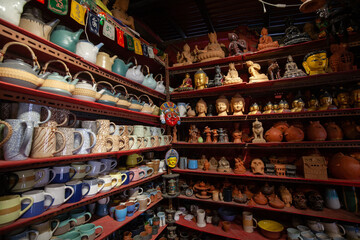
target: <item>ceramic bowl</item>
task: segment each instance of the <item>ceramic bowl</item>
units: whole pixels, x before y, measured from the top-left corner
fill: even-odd
[[[236,211],[234,209],[226,207],[220,207],[218,210],[219,215],[220,215],[223,220],[228,221],[230,222],[234,220],[236,216]]]
[[[281,236],[281,232],[282,232],[284,228],[283,225],[275,221],[269,220],[262,220],[258,222],[258,226],[260,227],[261,231],[262,234],[266,237],[270,239],[279,239]]]

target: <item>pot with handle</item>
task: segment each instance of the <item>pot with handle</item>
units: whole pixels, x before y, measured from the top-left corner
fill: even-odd
[[[97,44],[99,45],[94,45],[94,44],[86,40],[80,40],[76,45],[76,54],[83,58],[85,60],[90,62],[94,64],[96,64],[96,59],[100,48],[105,44],[101,43]]]
[[[112,66],[114,63],[114,61],[117,57],[117,55],[115,55],[112,57],[107,53],[103,52],[99,52],[97,55],[96,59],[96,63],[97,65],[106,69],[110,71],[111,71],[112,67]]]
[[[128,70],[133,64],[133,63],[128,61],[133,58],[135,62],[135,65],[137,65],[137,61],[135,57],[133,57],[133,56],[128,59],[126,65],[124,61],[118,58],[117,57],[114,61],[114,64],[112,66],[112,70],[113,72],[118,74],[124,77],[125,77]]]
[[[141,65],[137,65],[130,68],[128,69],[126,73],[126,78],[127,78],[140,84],[142,83],[144,79],[144,75],[141,68]]]
[[[107,85],[110,87],[111,91],[105,88],[101,90],[97,93],[96,98],[98,99],[97,102],[101,103],[106,105],[115,106],[118,101],[119,93],[117,95],[113,87],[110,83],[104,81],[100,81],[99,83],[98,81],[98,86],[102,83]]]
[[[91,84],[87,82],[89,81],[87,80],[83,80],[75,85],[75,89],[72,97],[78,99],[94,102],[99,99],[101,95],[97,93],[97,84],[93,76],[90,72],[86,71],[80,71],[74,75],[73,79],[79,81],[78,76],[81,74],[85,74],[89,75],[91,80]]]
[[[124,95],[119,94],[118,100],[116,104],[116,106],[121,108],[128,109],[131,104],[129,100],[129,96],[126,88],[122,85],[119,84],[113,87],[114,90],[119,87],[123,88],[124,90]]]
[[[73,32],[68,28],[62,25],[58,25],[53,31],[50,37],[50,41],[55,44],[65,49],[74,53],[76,52],[76,46],[80,38],[80,36],[84,30],[80,28],[77,32]]]
[[[164,94],[165,92],[165,87],[163,79],[163,77],[160,73],[161,79],[160,77],[160,81],[157,82],[157,85],[155,89],[157,91]]]
[[[129,96],[133,96],[130,99],[130,103],[129,110],[136,111],[136,112],[140,112],[143,108],[143,105],[145,105],[141,103],[139,97],[137,97],[137,96],[133,94],[129,94]]]
[[[144,81],[142,82],[142,86],[143,85],[152,89],[155,89],[157,85],[156,81],[153,77],[153,74],[149,72],[149,67],[145,65],[145,66],[147,69],[148,74],[144,77]],[[158,73],[157,77],[159,75]]]
[[[141,97],[145,97],[147,98],[149,103],[144,102],[143,109],[142,107],[141,112],[151,114],[154,110],[156,106],[153,103],[153,102],[148,95],[147,95],[144,94],[139,96],[139,99],[141,99]]]
[[[6,0],[0,0],[0,6],[1,4],[0,13],[0,18],[1,18],[17,26],[19,26],[20,18],[23,11],[23,8],[26,3],[30,1],[31,0],[10,0],[12,1]]]

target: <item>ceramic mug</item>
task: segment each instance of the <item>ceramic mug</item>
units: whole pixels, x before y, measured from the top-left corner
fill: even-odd
[[[323,227],[324,225],[324,230],[327,235],[328,235],[332,238],[339,237],[341,237],[346,234],[346,230],[345,229],[342,225],[338,224],[335,222],[328,223],[322,222]]]
[[[302,237],[300,237],[300,231],[298,229],[292,228],[287,228],[287,230],[288,240],[296,240],[300,239],[302,240]]]
[[[76,121],[76,116],[68,110],[64,109],[60,109],[52,107],[49,107],[50,112],[51,110],[51,115],[50,120],[46,122],[39,125],[41,127],[49,127],[55,129],[58,127],[66,126],[69,120],[69,117],[72,116],[74,120],[74,124]],[[43,116],[43,111],[41,113]],[[40,118],[46,118],[44,117],[46,116],[42,117]]]
[[[109,175],[101,175],[103,176],[99,176],[99,179],[103,180],[105,183],[104,188],[100,191],[103,192],[107,192],[114,188],[118,183],[118,179],[114,177],[112,177]]]
[[[97,125],[96,121],[83,121],[81,122],[81,126],[84,130],[85,129],[89,130],[95,134],[97,134]]]
[[[45,221],[37,224],[31,225],[31,228],[38,231],[39,233],[37,240],[47,240],[51,239],[51,238],[58,227],[60,222],[58,219],[52,219],[54,220]]]
[[[77,153],[80,149],[84,143],[83,138],[83,134],[80,132],[74,130],[76,129],[73,128],[62,127],[58,128],[58,132],[62,132],[65,137],[65,140],[61,137],[57,135],[56,140],[57,146],[58,148],[63,145],[65,141],[65,146],[63,150],[55,154],[55,156],[64,156],[73,155]],[[76,135],[80,137],[81,139],[79,145],[75,145],[75,137]]]
[[[90,154],[91,152],[91,150],[96,144],[97,139],[95,133],[90,130],[81,128],[76,128],[75,131],[80,133],[83,135],[77,134],[79,135],[75,135],[74,142],[75,146],[80,146],[81,144],[81,140],[83,140],[83,143],[79,150],[75,153],[78,154]]]
[[[188,169],[197,169],[198,167],[198,161],[195,159],[188,159],[188,166],[187,164]]]
[[[110,131],[114,131],[113,135],[120,136],[122,136],[124,133],[125,129],[124,127],[119,125],[115,125],[115,130],[113,125],[110,126],[110,127]]]
[[[96,119],[97,131],[97,135],[100,136],[106,137],[110,135],[114,134],[116,126],[115,123],[111,122],[109,121],[111,120],[103,119],[98,119],[97,121]],[[112,130],[114,131],[110,131],[110,126],[112,126]]]
[[[150,204],[151,204],[151,200],[148,196],[144,195],[139,195],[136,197],[138,204],[139,202],[139,211],[145,211]]]
[[[139,149],[148,147],[148,144],[150,147],[151,143],[150,142],[150,145],[147,137],[143,137],[142,139],[141,137],[141,146],[140,144]]]
[[[35,230],[25,230],[21,232],[9,235],[6,236],[6,239],[9,240],[22,240],[35,239],[37,240],[39,235],[39,232]]]
[[[110,176],[118,179],[118,184],[114,187],[120,187],[127,179],[127,174],[121,172],[116,170],[114,170],[109,173]]]
[[[136,142],[134,137],[130,135],[123,136],[124,138],[124,140],[125,142],[123,150],[126,151],[132,149]]]
[[[4,121],[1,121],[0,119],[0,154],[1,158],[3,156],[2,149],[1,147],[9,140],[13,132],[13,130],[10,124]],[[5,133],[3,137],[2,131],[3,132],[5,128],[7,129],[6,131],[6,135]]]
[[[132,171],[134,174],[133,181],[137,181],[143,179],[146,175],[145,171],[143,169],[137,168],[132,168],[128,170]]]
[[[115,135],[110,135],[109,138],[111,138],[113,142],[113,147],[111,151],[113,152],[117,152],[124,149],[125,147],[125,138],[121,136]]]
[[[9,139],[3,144],[4,156],[5,160],[12,161],[24,160],[28,158],[30,153],[32,143],[34,128],[34,121],[27,121],[19,119],[6,119],[5,121],[10,125],[12,129],[12,133]],[[7,136],[10,133],[8,128],[6,128],[3,135]]]
[[[89,161],[86,163],[90,165],[91,167],[92,165],[92,169],[88,174],[88,176],[93,177],[95,177],[99,175],[100,174],[104,173],[106,170],[106,165],[103,163],[98,161],[92,160],[90,161]]]
[[[149,147],[154,147],[154,141],[155,137],[151,136],[149,137],[145,137],[147,143],[146,147],[151,148]]]
[[[100,217],[101,217],[105,216],[109,214],[108,208],[108,204],[97,204],[96,209],[96,215]]]
[[[69,232],[75,228],[77,224],[77,220],[75,218],[71,218],[67,217],[67,214],[64,218],[57,216],[57,219],[61,220],[60,221],[58,228],[55,231],[53,235],[57,237],[60,235],[64,234],[68,232]]]
[[[152,127],[149,126],[144,126],[144,137],[151,137],[151,132],[150,128]]]
[[[152,136],[161,136],[165,133],[165,129],[163,128],[155,127],[151,127],[150,131],[151,131]]]
[[[139,149],[143,143],[142,138],[139,137],[135,135],[131,135],[128,137],[134,139],[134,143],[130,149],[131,150]]]
[[[324,231],[324,227],[323,224],[322,224],[319,222],[312,220],[307,220],[307,225],[312,231],[316,233],[318,232],[322,232]]]
[[[80,180],[86,177],[91,171],[93,167],[91,165],[80,162],[73,162],[71,165],[72,168],[70,168],[70,174],[73,174],[75,172],[75,174],[72,179],[76,180]],[[75,168],[75,171],[74,170]]]
[[[160,145],[160,137],[158,136],[154,136],[150,139],[152,147],[159,147]]]
[[[76,225],[79,226],[84,224],[91,220],[92,214],[89,212],[85,212],[85,210],[81,208],[76,209],[72,210],[69,213],[71,218],[73,218],[77,220],[77,221]]]
[[[76,115],[71,112],[67,109],[57,109],[56,115],[56,122],[60,122],[61,124],[57,126],[59,127],[63,127],[67,126],[68,127],[73,128],[77,121]],[[72,123],[70,124],[70,118],[71,116],[73,120],[71,121]]]
[[[133,181],[134,177],[134,172],[132,171],[122,171],[120,172],[127,175],[127,176],[123,184],[124,185],[126,185]]]
[[[45,192],[50,193],[53,197],[54,195],[54,201],[52,207],[56,207],[61,205],[66,202],[71,198],[74,193],[74,188],[70,186],[66,186],[65,184],[51,184],[46,186],[45,187]],[[66,193],[66,189],[68,189],[72,192],[68,195],[69,196],[65,198]],[[46,200],[45,201],[45,206],[50,206],[50,201]]]
[[[128,125],[119,125],[119,128],[120,136],[128,136],[132,134],[133,134],[134,128],[134,126]]]
[[[333,238],[330,238],[327,234],[320,232],[322,233],[317,233],[315,234],[318,240],[330,240]]]
[[[125,196],[131,197],[135,197],[136,198],[137,196],[142,194],[143,192],[143,188],[142,188],[138,186],[133,188],[127,189],[123,192]]]
[[[89,192],[87,196],[91,196],[95,195],[100,192],[103,188],[105,184],[105,182],[103,180],[95,178],[92,178],[88,179],[84,179],[83,182],[89,184]],[[86,187],[85,185],[85,190],[83,187],[82,192],[84,195],[87,192]]]
[[[52,114],[49,108],[50,107],[35,104],[31,103],[19,103],[18,108],[17,119],[21,119],[25,121],[33,121],[34,123],[34,127],[38,127],[40,123],[41,124],[48,122],[50,119]],[[41,110],[42,108],[46,111],[47,115],[46,119],[44,121],[40,121],[41,115]]]
[[[19,176],[17,174],[10,172],[6,172],[8,173],[0,173],[0,185],[2,186],[0,189],[0,196],[7,194],[9,192],[15,187],[19,180]]]
[[[103,227],[101,226],[97,226],[91,223],[89,223],[76,227],[76,230],[82,234],[87,235],[89,240],[93,240],[100,236],[101,235],[103,231]],[[97,229],[101,229],[101,231],[97,233],[96,232]]]
[[[311,232],[313,231],[308,230],[306,231],[302,231],[300,234],[301,238],[304,240],[316,240],[316,236]]]
[[[134,125],[133,135],[135,135],[140,138],[145,137],[145,133],[144,126],[142,125]]]
[[[45,175],[45,171],[40,169],[38,170],[30,169],[28,170],[19,171],[13,172],[18,176],[18,180],[17,183],[13,189],[12,188],[12,192],[24,192],[30,190],[34,187],[36,183],[40,182],[44,177]],[[10,185],[11,186],[15,180],[16,179],[11,178],[9,183]],[[34,180],[37,178],[34,176],[38,175],[38,174],[42,176],[37,180]]]
[[[10,223],[14,221],[24,214],[32,205],[34,201],[32,198],[28,197],[20,197],[20,195],[7,195],[5,196],[1,196],[0,199],[0,226]],[[21,210],[21,203],[26,200],[30,200],[30,203],[25,209]]]
[[[72,195],[68,201],[68,203],[74,203],[78,202],[82,199],[89,194],[90,190],[90,185],[87,183],[83,183],[83,182],[78,180],[74,180],[66,183],[66,186],[70,186],[73,187],[74,191],[73,195]],[[87,192],[83,193],[83,189],[87,187],[88,188]],[[68,195],[67,193],[65,197],[68,197],[69,193]]]
[[[115,159],[101,159],[100,162],[104,163],[106,167],[105,168],[104,174],[105,173],[107,173],[114,169],[117,165],[117,160]]]
[[[71,231],[67,232],[63,233],[65,234],[57,235],[56,238],[59,239],[70,240],[68,239],[74,240],[89,239],[87,235],[85,234],[83,234],[77,231]]]
[[[33,191],[29,191],[22,194],[22,197],[28,197],[33,199],[33,203],[26,213],[25,211],[25,213],[20,217],[23,218],[28,218],[37,216],[41,214],[46,211],[49,207],[51,207],[54,201],[54,196],[51,194],[47,193],[42,190],[31,190]],[[27,199],[21,203],[21,209],[25,209],[26,207],[30,205],[31,201]],[[44,203],[46,198],[50,198],[50,205],[46,207]]]
[[[91,150],[92,153],[101,153],[110,152],[112,150],[113,146],[113,141],[111,137],[104,137],[100,135],[97,135],[97,140],[95,145]]]
[[[156,159],[152,161],[154,164],[154,168],[153,166],[154,172],[154,174],[157,174],[159,172],[160,166],[160,160],[158,159]]]
[[[127,216],[129,217],[133,216],[133,215],[139,208],[139,203],[131,202],[127,202],[128,203],[125,203],[126,208],[127,206]]]
[[[53,183],[65,183],[72,180],[72,179],[76,174],[77,172],[75,168],[71,166],[63,165],[65,166],[54,166],[53,169],[55,172],[55,178],[53,179]],[[70,175],[70,170],[73,170],[72,175]]]
[[[145,173],[145,177],[149,177],[154,173],[154,169],[147,166],[140,166],[139,168],[143,169]]]
[[[35,173],[35,183],[34,188],[44,187],[52,182],[56,175],[55,171],[53,169],[49,168],[43,168],[39,169],[36,169],[39,171]],[[43,171],[45,172],[42,172]]]
[[[120,221],[125,221],[127,214],[127,206],[123,205],[120,205],[115,208],[115,217],[117,221],[122,222]]]
[[[50,127],[35,127],[34,130],[34,135],[33,142],[31,150],[31,158],[47,158],[54,157],[55,154],[61,152],[65,147],[66,143],[64,134]],[[60,134],[63,139],[63,144],[57,151],[56,148],[56,133]]]
[[[243,211],[242,216],[243,214],[243,228],[245,232],[252,233],[257,226],[257,220],[254,218],[253,217],[252,213],[247,211]],[[255,222],[255,226],[254,227],[253,222]]]

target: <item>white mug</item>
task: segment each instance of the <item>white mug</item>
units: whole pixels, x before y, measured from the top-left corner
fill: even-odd
[[[243,228],[245,232],[252,233],[257,226],[257,222],[255,218],[254,220],[252,213],[247,211],[243,211],[242,216],[243,214]],[[254,227],[253,222],[255,222],[255,226]]]
[[[106,170],[106,165],[104,163],[97,161],[91,160],[86,163],[92,166],[92,170],[89,172],[88,176],[93,177],[95,177],[102,173],[104,173]]]
[[[59,206],[67,201],[71,198],[74,193],[74,188],[70,186],[66,186],[65,184],[52,184],[45,186],[45,192],[52,194],[54,197],[54,201],[52,207],[56,207]],[[65,190],[68,189],[72,192],[70,194],[66,199],[65,196]],[[50,202],[47,198],[45,201],[45,206],[49,206],[50,204]]]
[[[89,179],[84,179],[83,181],[84,183],[88,183],[90,187],[90,190],[87,196],[88,197],[95,195],[100,192],[103,188],[105,184],[104,180],[95,178],[91,178]],[[86,186],[82,189],[82,193],[85,194],[88,190],[87,191],[87,186]]]
[[[111,190],[113,188],[118,184],[118,179],[114,177],[112,177],[109,175],[101,175],[103,176],[99,176],[99,179],[103,180],[105,183],[104,188],[100,191],[103,192],[107,192]]]

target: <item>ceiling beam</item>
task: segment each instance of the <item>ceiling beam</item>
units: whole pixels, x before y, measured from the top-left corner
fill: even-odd
[[[206,5],[204,0],[195,0],[196,3],[204,21],[206,24],[208,28],[209,32],[215,32],[215,28],[214,27],[211,19],[210,18]]]

